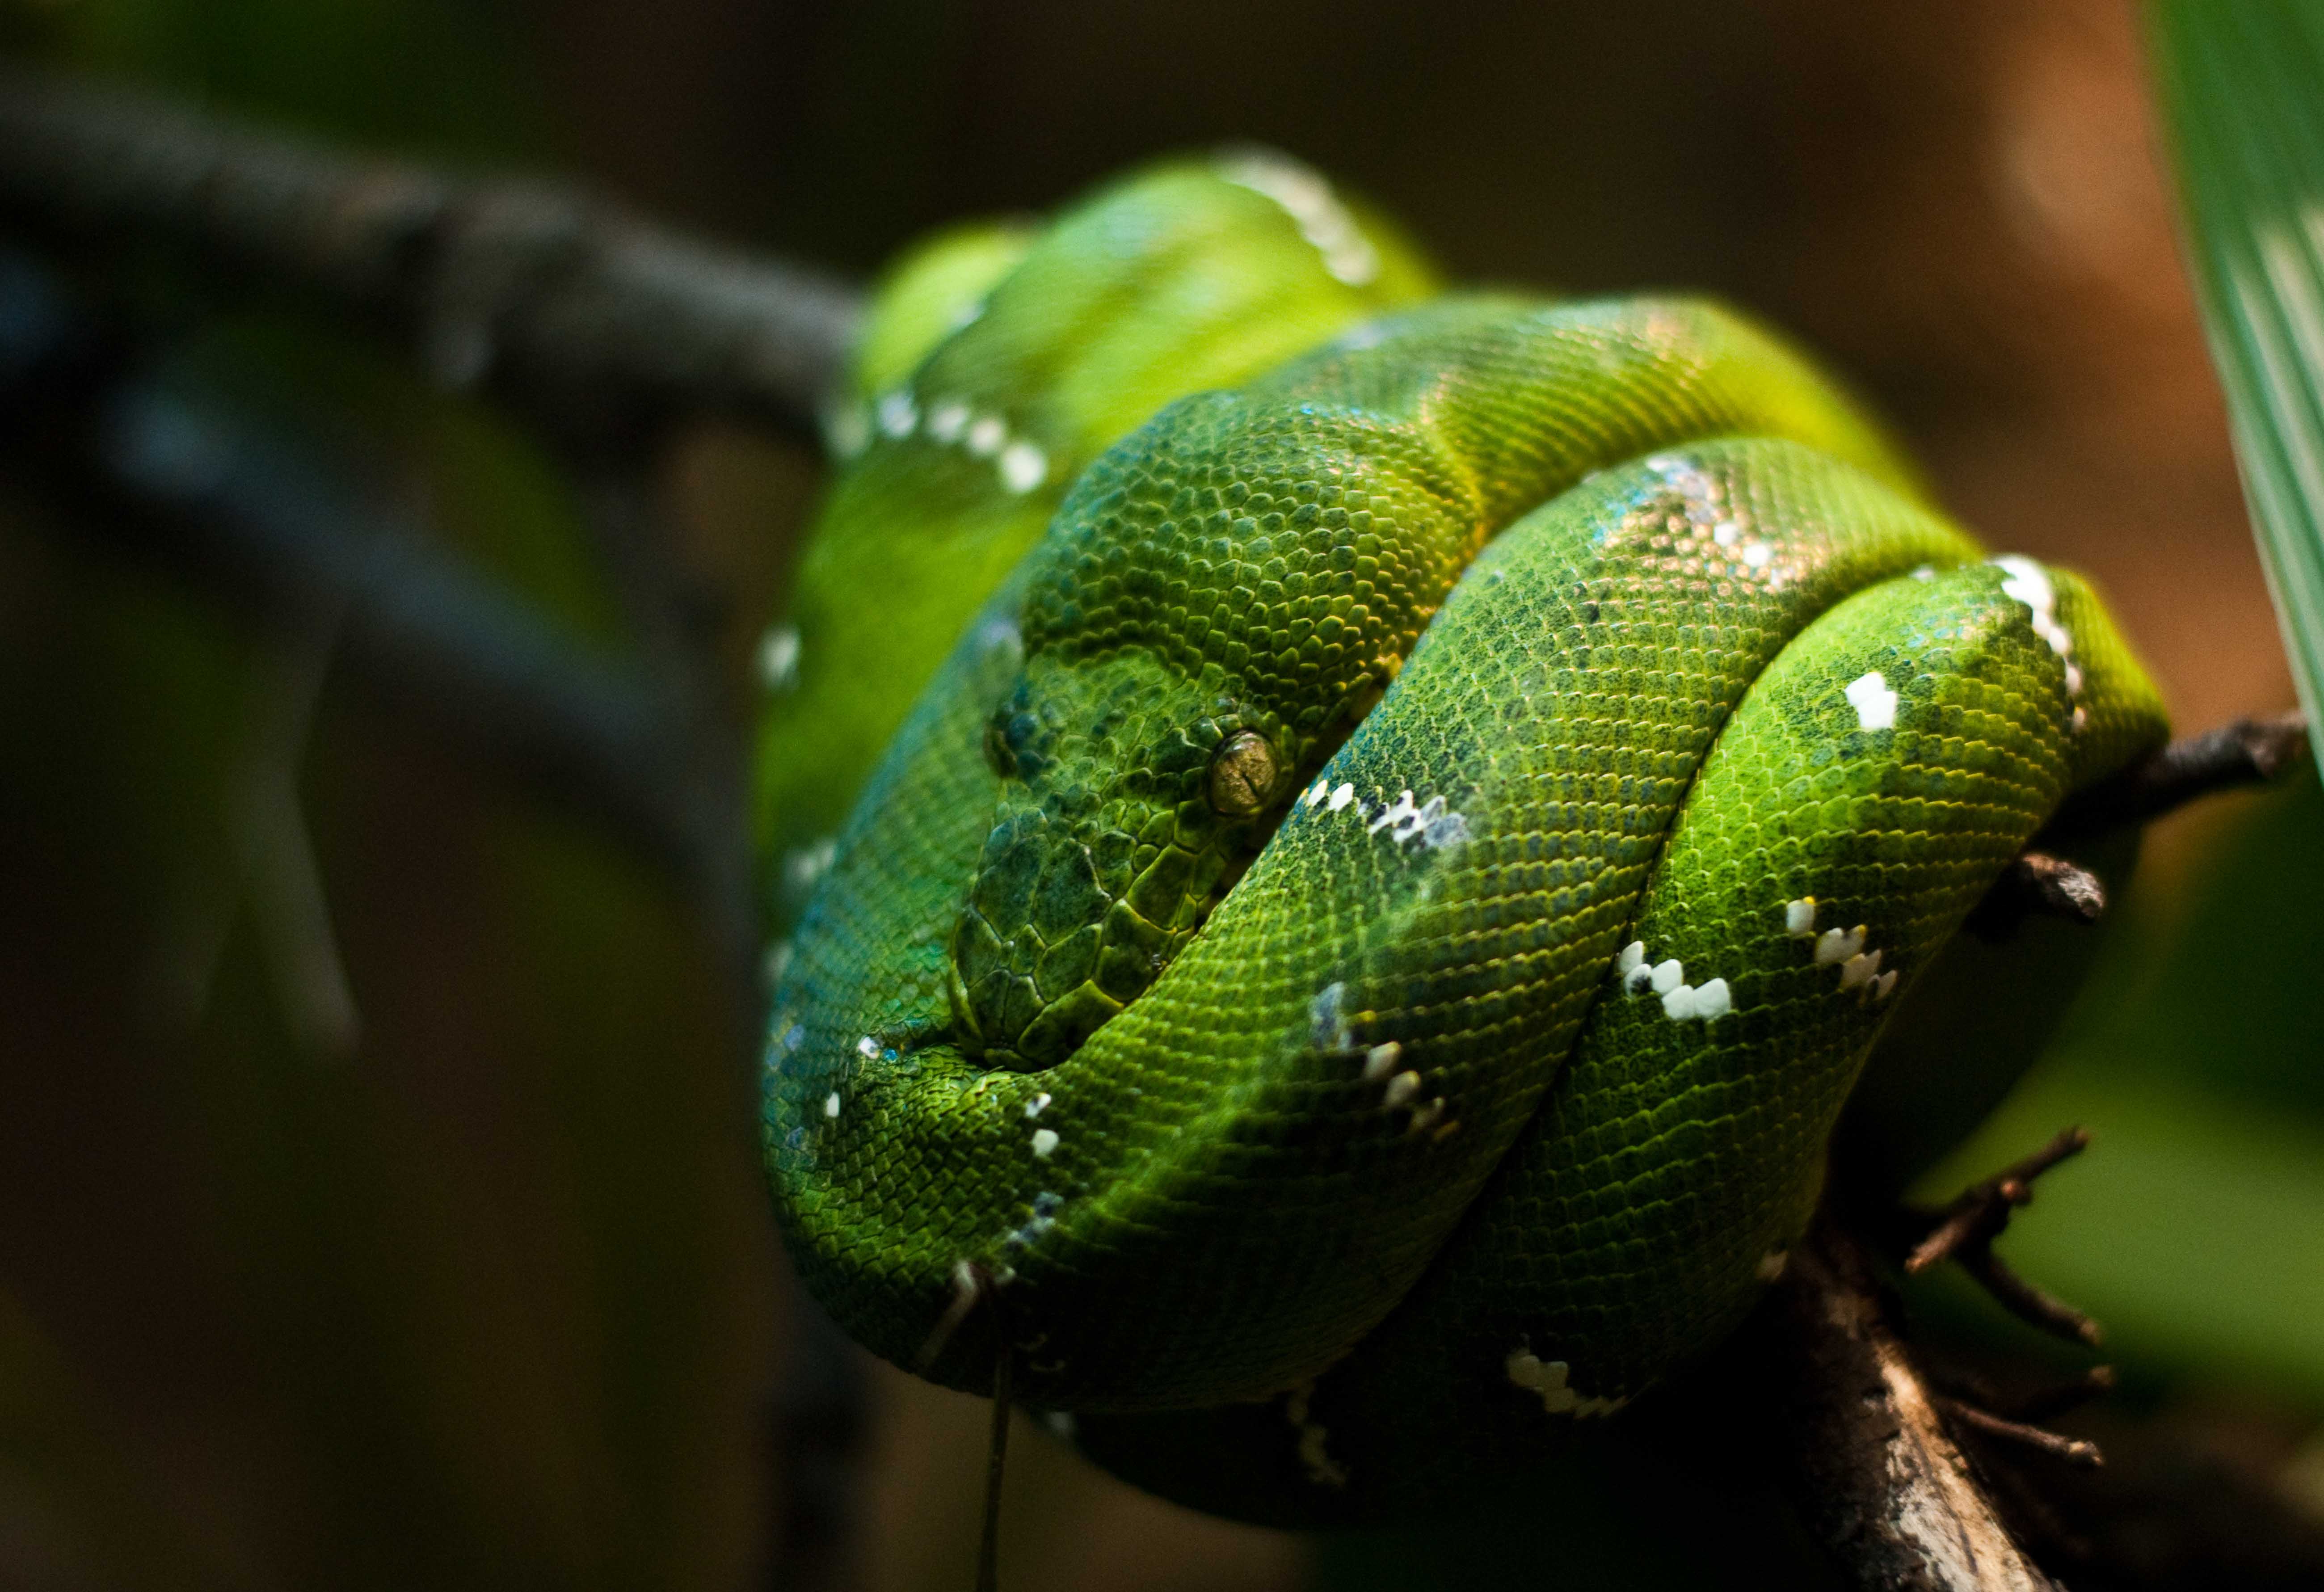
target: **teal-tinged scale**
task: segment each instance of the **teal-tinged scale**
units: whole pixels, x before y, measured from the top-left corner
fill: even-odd
[[[777,997],[765,1092],[770,1173],[801,1275],[854,1334],[890,1358],[981,1392],[1005,1330],[1019,1397],[1082,1413],[1091,1450],[1134,1479],[1209,1507],[1290,1522],[1362,1519],[1456,1491],[1477,1468],[1520,1461],[1683,1366],[1732,1325],[1813,1204],[1831,1124],[1877,1030],[1939,943],[2063,794],[2116,768],[2164,733],[2153,692],[2078,584],[1997,568],[1924,506],[1876,433],[1788,350],[1724,310],[1681,299],[1552,305],[1503,298],[1448,300],[1371,325],[1236,393],[1185,400],[1105,454],[964,633],[875,771],[802,918]],[[1203,759],[1240,728],[1280,750],[1282,786],[1261,814],[1222,823],[1202,801]],[[1705,1021],[1623,989],[1617,958],[1632,939],[1726,989],[1732,1008]],[[1786,931],[1786,906],[1814,896],[1820,932],[1863,923],[1879,976],[1847,973]],[[1894,727],[1868,726],[1847,689],[1876,668],[1897,693]],[[1130,905],[1143,969],[1082,954]],[[1166,845],[1194,858],[1162,892],[1150,870]]]

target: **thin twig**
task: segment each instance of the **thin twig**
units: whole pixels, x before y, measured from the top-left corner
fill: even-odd
[[[1927,1229],[1904,1262],[1905,1271],[1915,1274],[1950,1258],[1980,1284],[1996,1301],[2024,1321],[2070,1341],[2094,1346],[2101,1340],[2102,1330],[2094,1320],[2022,1278],[1992,1251],[1993,1241],[2006,1229],[2012,1211],[2031,1202],[2035,1181],[2052,1167],[2080,1153],[2090,1141],[2087,1130],[2070,1127],[2033,1155],[1964,1192],[1941,1211],[1923,1218]]]
[[[2031,1422],[2045,1421],[2070,1412],[2116,1390],[2119,1378],[2112,1366],[2100,1365],[2089,1367],[2078,1379],[2040,1389],[2018,1401],[2009,1413],[2015,1420]]]
[[[2069,860],[2038,851],[2027,851],[2010,861],[1966,920],[1963,927],[1988,941],[2006,940],[2031,916],[2052,916],[2087,925],[2096,923],[2103,915],[2107,903],[2103,883],[2095,874]]]
[[[151,97],[8,69],[0,72],[0,217],[36,236],[100,241],[136,238],[179,245],[218,272],[310,297],[393,329],[438,379],[459,388],[486,384],[529,414],[572,424],[576,408],[602,415],[717,410],[810,435],[855,328],[861,296],[824,272],[704,244],[558,185],[508,179],[465,180],[402,162],[350,156],[281,136],[246,132]]]
[[[2131,768],[2078,795],[2060,810],[2044,830],[2039,843],[2066,842],[2153,819],[2211,794],[2273,781],[2297,765],[2309,747],[2306,719],[2296,711],[2269,716],[2239,719],[2205,732],[2174,741]]]
[[[2087,1148],[2091,1137],[2086,1129],[2075,1127],[2061,1131],[2039,1150],[1956,1197],[1904,1261],[1905,1271],[1917,1274],[1968,1248],[1990,1243],[2006,1226],[2011,1210],[2032,1202],[2034,1184],[2042,1174]]]
[[[2104,1461],[2098,1445],[2085,1440],[2069,1438],[2032,1424],[2002,1417],[1964,1400],[1949,1398],[1940,1401],[1946,1414],[1987,1435],[2053,1456],[2081,1468],[2098,1468]]]

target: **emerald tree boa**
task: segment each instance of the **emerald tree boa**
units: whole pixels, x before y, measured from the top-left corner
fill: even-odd
[[[871,1348],[949,1385],[987,1393],[1005,1355],[1014,1393],[1131,1480],[1208,1509],[1286,1524],[1363,1521],[1455,1497],[1479,1476],[1545,1459],[1704,1356],[1779,1273],[1817,1203],[1834,1127],[1877,1042],[1988,888],[2063,800],[2163,741],[2160,700],[2085,584],[2021,557],[1991,557],[1939,512],[1880,430],[1795,351],[1706,300],[1449,293],[1397,232],[1281,156],[1242,152],[1158,166],[1103,190],[1048,225],[950,234],[890,275],[831,428],[841,466],[765,655],[760,828],[781,925],[763,1090],[766,1167],[804,1280]]]

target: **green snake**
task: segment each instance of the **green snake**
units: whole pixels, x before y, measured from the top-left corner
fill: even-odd
[[[1353,1523],[1430,1505],[1558,1447],[1697,1361],[1737,1326],[1801,1238],[1820,1195],[1831,1133],[1878,1035],[1996,879],[2065,799],[2163,741],[2157,694],[2083,582],[2022,557],[1990,558],[1938,512],[1883,435],[1802,357],[1735,312],[1702,300],[1447,293],[1396,234],[1285,158],[1246,152],[1158,166],[1100,192],[1047,226],[958,233],[905,262],[883,289],[832,433],[844,461],[767,653],[761,826],[783,925],[764,1075],[764,1154],[787,1239],[806,1284],[872,1350],[951,1386],[989,1393],[1004,1354],[1016,1397],[1072,1423],[1084,1449],[1130,1479],[1204,1508],[1279,1523]]]

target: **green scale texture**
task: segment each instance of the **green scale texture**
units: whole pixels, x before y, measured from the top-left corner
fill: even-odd
[[[1372,315],[1424,297],[1435,287],[1431,270],[1382,222],[1345,215],[1363,251],[1336,262],[1303,236],[1300,219],[1275,193],[1312,196],[1324,216],[1342,212],[1315,176],[1280,156],[1256,152],[1163,163],[1101,189],[1032,240],[1011,227],[963,228],[913,253],[881,283],[830,429],[847,464],[809,529],[785,617],[770,638],[775,681],[761,718],[755,778],[756,832],[779,925],[792,923],[831,838],[880,753],[970,617],[1039,536],[1074,479],[1103,449],[1179,395],[1246,380]]]
[[[1674,1017],[1652,989],[1628,990],[1611,964],[1573,1058],[1426,1277],[1347,1359],[1288,1397],[1182,1414],[1083,1418],[1080,1437],[1094,1456],[1130,1478],[1206,1509],[1277,1524],[1352,1523],[1455,1502],[1486,1476],[1540,1459],[1720,1340],[1738,1321],[1803,1229],[1814,1207],[1824,1146],[1866,1054],[1900,995],[1877,971],[1853,971],[1822,937],[1864,926],[1860,968],[1895,973],[1910,980],[2068,790],[2152,743],[2154,699],[2086,589],[2056,577],[2058,614],[2084,680],[2069,694],[2062,667],[1990,565],[1882,583],[1838,605],[1797,637],[1752,686],[1690,790],[1633,929],[1648,959],[1678,959],[1694,980],[1721,978],[1732,989],[1733,1011],[1710,1021]],[[1865,731],[1845,687],[1876,669],[1898,694],[1895,729]],[[1786,517],[1804,524],[1837,508],[1796,491],[1812,471],[1771,496]],[[1758,475],[1763,445],[1729,445],[1725,457]],[[1790,907],[1812,897],[1814,925],[1794,934]]]
[[[873,1349],[953,1385],[984,1391],[1005,1340],[1021,1398],[1079,1413],[1090,1451],[1133,1479],[1206,1507],[1277,1521],[1356,1521],[1441,1499],[1483,1469],[1538,1457],[1702,1354],[1738,1321],[1813,1207],[1832,1123],[1881,1026],[1961,916],[2061,799],[2163,738],[2156,698],[2082,588],[2018,561],[1999,568],[1923,505],[1879,437],[1794,354],[1716,306],[1656,299],[1560,305],[1499,297],[1445,300],[1372,324],[1239,391],[1182,400],[1101,457],[964,631],[873,773],[801,918],[777,994],[765,1087],[768,1169],[807,1283]],[[1237,733],[1263,736],[1275,771],[1255,812],[1214,810],[1208,760]],[[1623,978],[1630,943],[1685,970],[1671,1001]],[[1817,935],[1788,932],[1811,896]]]

